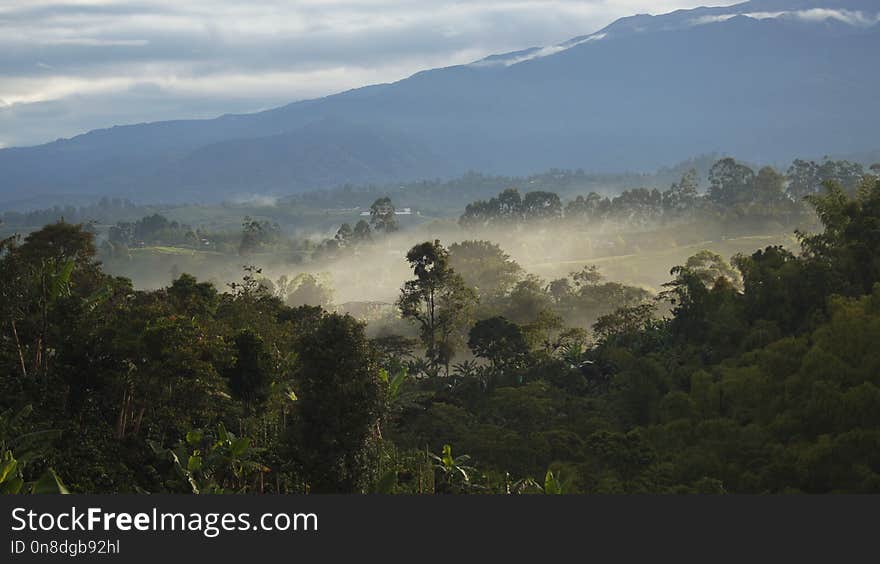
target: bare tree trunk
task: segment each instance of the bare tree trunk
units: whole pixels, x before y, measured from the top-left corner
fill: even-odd
[[[143,417],[146,407],[142,406],[139,411],[138,415],[136,419],[135,424],[133,431],[136,435],[139,433]]]
[[[123,398],[121,406],[117,423],[117,427],[116,438],[121,439],[124,437],[125,431],[128,406],[129,399],[128,390],[124,390]]]
[[[11,326],[16,346],[21,368],[22,376],[26,378],[27,376],[27,370],[23,352],[19,337],[17,331],[16,324],[14,318],[11,321]]]
[[[33,370],[35,374],[39,374],[40,367],[42,366],[42,360],[41,356],[42,348],[42,335],[37,340],[34,356],[33,366]]]
[[[41,276],[42,294],[42,308],[41,306],[42,321],[41,332],[38,349],[40,361],[39,368],[43,381],[44,386],[47,382],[48,362],[48,356],[46,353],[47,348],[48,320],[48,290],[46,286],[46,276],[44,271]]]

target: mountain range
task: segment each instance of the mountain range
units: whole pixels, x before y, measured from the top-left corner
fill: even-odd
[[[0,202],[35,194],[126,195],[139,200],[217,200],[243,193],[291,193],[345,184],[380,183],[457,175],[469,170],[503,174],[524,174],[555,167],[607,172],[648,170],[713,150],[755,162],[779,162],[795,158],[871,151],[880,148],[880,66],[880,4],[875,0],[755,0],[727,7],[705,7],[655,16],[639,15],[621,19],[601,30],[554,45],[495,55],[469,64],[423,71],[399,82],[370,86],[252,114],[226,115],[211,120],[180,120],[111,127],[39,146],[0,149]]]

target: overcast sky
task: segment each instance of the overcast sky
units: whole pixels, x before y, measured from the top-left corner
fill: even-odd
[[[0,147],[40,143],[115,124],[249,112],[373,83],[394,81],[427,68],[470,62],[490,54],[555,43],[595,31],[619,17],[640,13],[663,13],[679,8],[734,3],[722,0],[485,0],[466,2],[443,0],[0,0]]]

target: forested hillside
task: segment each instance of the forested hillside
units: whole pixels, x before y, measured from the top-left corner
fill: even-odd
[[[660,293],[606,279],[599,268],[590,265],[548,283],[525,271],[494,240],[422,241],[398,259],[410,272],[395,301],[396,322],[377,332],[351,316],[318,308],[320,286],[312,279],[294,301],[286,286],[269,282],[259,266],[247,266],[240,279],[222,288],[183,273],[161,290],[144,290],[103,270],[93,232],[76,223],[55,222],[23,237],[6,238],[0,251],[0,442],[3,491],[237,493],[348,492],[417,493],[775,493],[880,492],[880,181],[869,173],[846,185],[802,161],[802,186],[770,170],[749,173],[731,158],[715,165],[708,197],[699,196],[687,176],[666,192],[584,197],[565,204],[547,192],[510,193],[469,205],[461,218],[462,229],[514,228],[521,222],[626,221],[635,226],[706,213],[748,219],[750,213],[795,214],[804,195],[822,226],[815,232],[797,232],[799,248],[768,247],[727,259],[706,250],[673,268]],[[396,222],[391,201],[378,200],[367,225],[339,229],[334,253],[394,231]],[[190,227],[150,217],[117,225],[113,237],[122,246],[147,237],[188,240]],[[245,259],[260,245],[276,245],[271,223],[246,225],[238,250]]]

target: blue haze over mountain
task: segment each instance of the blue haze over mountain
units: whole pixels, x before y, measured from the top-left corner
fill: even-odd
[[[555,167],[611,172],[651,169],[714,150],[757,162],[785,161],[792,158],[863,152],[880,148],[880,4],[875,0],[757,0],[730,7],[683,10],[660,16],[639,15],[619,20],[602,30],[556,45],[498,55],[467,65],[425,71],[396,83],[372,86],[253,114],[224,116],[211,120],[170,121],[108,128],[35,147],[0,149],[0,201],[35,194],[109,194],[156,200],[217,200],[235,194],[261,192],[288,193],[349,183],[376,183],[460,174],[468,170],[505,174],[524,174]]]

